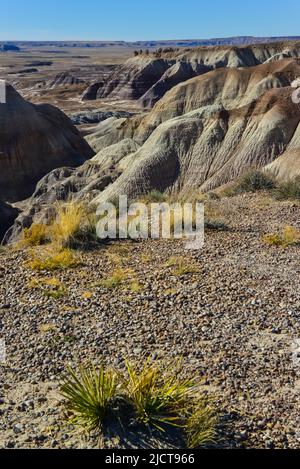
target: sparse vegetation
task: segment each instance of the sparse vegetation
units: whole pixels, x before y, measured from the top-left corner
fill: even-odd
[[[33,270],[42,271],[47,271],[62,270],[70,268],[74,268],[80,265],[81,263],[79,259],[72,250],[68,249],[57,250],[51,246],[49,248],[35,252],[31,253],[31,259],[27,261],[25,265]]]
[[[237,180],[237,182],[229,189],[225,190],[224,195],[227,196],[232,196],[240,194],[247,192],[254,192],[262,190],[271,190],[275,188],[275,182],[273,178],[268,174],[258,170],[254,169],[247,172]]]
[[[56,244],[64,248],[73,248],[78,246],[83,247],[92,241],[96,241],[96,235],[95,220],[89,213],[86,205],[80,202],[70,201],[64,204],[57,204],[56,211],[56,218],[50,229],[50,236],[52,243]]]
[[[208,444],[213,443],[216,436],[216,429],[217,420],[214,412],[200,393],[200,384],[195,377],[191,378],[181,378],[182,362],[177,360],[174,364],[156,362],[149,358],[141,364],[132,363],[127,359],[125,360],[126,368],[124,372],[118,372],[112,369],[106,369],[102,364],[98,369],[91,365],[86,367],[81,366],[78,372],[73,369],[68,369],[61,388],[61,392],[66,404],[68,412],[72,422],[87,431],[103,431],[105,426],[109,426],[111,420],[106,417],[115,415],[117,421],[122,422],[122,427],[134,419],[141,425],[153,428],[164,433],[172,428],[176,428],[185,436],[190,447],[198,447]]]
[[[173,271],[174,275],[179,277],[198,272],[196,266],[186,260],[185,258],[181,257],[171,257],[165,264],[166,269],[167,268],[173,268]]]
[[[300,176],[299,176],[294,179],[280,183],[277,185],[273,192],[274,197],[278,200],[295,199],[300,199]]]
[[[20,244],[25,247],[28,246],[39,246],[44,244],[48,242],[49,240],[49,227],[44,224],[32,224],[31,227],[23,229],[23,235]]]
[[[70,201],[63,204],[57,204],[55,220],[50,225],[38,224],[34,224],[29,228],[24,230],[21,245],[33,248],[48,243],[44,249],[39,248],[39,251],[32,249],[28,252],[31,258],[25,265],[34,270],[52,270],[72,268],[77,267],[80,263],[78,257],[72,249],[79,247],[85,247],[91,242],[96,240],[95,222],[89,213],[85,205],[80,202]]]
[[[268,234],[263,237],[264,242],[269,245],[271,246],[284,247],[284,248],[298,244],[300,241],[300,231],[295,228],[291,226],[286,226],[282,232],[283,233],[274,233]]]
[[[142,197],[139,201],[142,203],[148,204],[155,203],[162,203],[167,201],[167,195],[157,190],[154,190],[150,192]]]
[[[191,448],[197,448],[202,446],[208,444],[214,443],[216,438],[216,431],[217,419],[215,414],[210,406],[203,402],[199,402],[193,409],[192,407],[190,414],[187,419],[185,426],[185,431],[186,431],[188,447]]]
[[[126,276],[122,270],[121,269],[117,269],[110,277],[106,277],[108,278],[102,280],[101,283],[102,286],[108,289],[115,289],[121,286]]]
[[[67,289],[63,283],[57,278],[53,277],[54,278],[39,279],[35,279],[37,278],[32,279],[29,285],[29,287],[41,290],[43,294],[47,297],[55,299],[59,299],[63,297],[67,294]]]

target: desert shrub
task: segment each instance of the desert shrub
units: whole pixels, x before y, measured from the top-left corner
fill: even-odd
[[[178,366],[159,367],[158,364],[148,359],[141,367],[126,360],[126,364],[127,376],[125,376],[123,384],[125,395],[134,408],[138,421],[146,425],[151,425],[162,430],[162,426],[166,424],[173,426],[181,426],[183,421],[187,402],[191,397],[195,391],[195,383],[194,379],[180,379],[178,376]]]
[[[63,384],[61,388],[61,392],[66,401],[67,408],[72,415],[72,421],[77,425],[82,426],[85,430],[90,431],[100,429],[117,395],[117,381],[115,371],[105,369],[102,365],[96,369],[93,365],[86,368],[82,366],[78,373],[73,369],[69,368]]]
[[[228,231],[229,229],[228,225],[223,221],[218,219],[211,219],[209,218],[205,220],[205,229],[213,231]]]
[[[269,190],[274,189],[275,185],[274,179],[269,175],[261,171],[257,170],[250,170],[241,177],[233,187],[231,190],[232,195],[235,195],[247,192],[254,192],[262,190]]]
[[[273,192],[274,197],[278,200],[295,199],[300,199],[300,176],[299,176],[294,179],[280,183],[277,185]]]
[[[286,226],[283,231],[282,233],[274,233],[268,234],[263,237],[264,242],[269,245],[272,246],[283,247],[287,247],[295,245],[299,243],[300,241],[300,231],[295,228],[291,226]]]
[[[62,270],[72,268],[79,266],[81,262],[72,250],[68,249],[57,250],[55,249],[49,249],[41,251],[32,253],[31,258],[25,265],[33,270],[42,271],[47,271]]]
[[[164,361],[159,363],[149,358],[138,364],[125,360],[125,370],[121,372],[105,368],[102,364],[99,368],[89,365],[87,367],[81,366],[78,371],[69,368],[63,380],[61,391],[71,421],[88,431],[104,431],[111,421],[118,421],[121,425],[123,433],[126,424],[134,420],[147,428],[152,427],[158,431],[165,432],[172,428],[177,428],[186,439],[190,447],[198,447],[215,442],[217,419],[208,402],[200,393],[200,382],[195,378],[181,378],[182,362],[177,360],[171,363]]]
[[[167,201],[167,195],[157,190],[154,190],[145,195],[140,199],[140,202],[147,204],[154,203],[162,203]]]
[[[30,228],[25,228],[22,235],[21,244],[23,246],[37,246],[45,244],[49,239],[49,228],[47,225],[43,224],[32,224]]]
[[[21,247],[25,246],[39,246],[48,243],[57,246],[57,250],[64,248],[69,248],[84,247],[90,243],[95,242],[97,238],[96,233],[96,222],[95,217],[90,214],[85,204],[81,202],[70,201],[65,203],[56,203],[56,214],[55,219],[50,225],[40,224],[34,224],[29,228],[24,229],[22,238],[20,243]]]

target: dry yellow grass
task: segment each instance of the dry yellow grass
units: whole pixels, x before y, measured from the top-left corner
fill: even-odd
[[[298,244],[300,241],[300,231],[295,228],[291,226],[287,225],[284,229],[282,233],[274,233],[266,234],[263,238],[264,242],[269,245],[272,246],[282,247],[284,248]]]
[[[86,205],[80,202],[70,201],[66,203],[58,203],[56,207],[56,217],[52,224],[48,225],[38,224],[34,224],[28,229],[24,230],[21,245],[29,247],[39,246],[48,242],[47,248],[36,250],[30,250],[29,254],[31,258],[26,265],[33,270],[51,270],[71,268],[77,267],[80,263],[77,255],[69,248],[75,246],[77,241],[82,245],[88,242],[94,234],[95,226],[95,220],[89,214]]]
[[[195,265],[188,260],[183,257],[179,257],[173,256],[165,263],[164,267],[167,268],[173,268],[173,274],[178,277],[186,275],[195,273],[198,271],[196,265]]]
[[[23,231],[22,237],[19,243],[20,248],[21,247],[34,246],[38,246],[46,243],[49,239],[49,228],[47,225],[43,224],[34,224],[29,228],[25,228]]]
[[[48,271],[61,270],[70,268],[74,268],[80,265],[81,263],[78,257],[71,250],[67,249],[58,250],[52,245],[46,249],[33,252],[31,254],[31,259],[26,262],[25,266],[38,271]]]

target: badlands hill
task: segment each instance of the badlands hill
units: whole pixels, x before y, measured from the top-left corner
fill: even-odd
[[[66,200],[72,193],[75,198],[86,199],[92,204],[124,194],[134,198],[155,189],[174,194],[213,190],[233,181],[252,167],[266,169],[278,178],[288,179],[300,174],[300,105],[292,102],[292,84],[300,75],[300,43],[290,42],[236,48],[213,47],[161,52],[162,58],[139,56],[130,60],[121,68],[129,70],[132,64],[147,62],[150,68],[158,62],[175,61],[177,67],[188,66],[193,63],[195,67],[208,67],[214,69],[183,80],[166,92],[150,110],[128,117],[115,114],[94,126],[85,144],[65,116],[59,114],[62,120],[54,136],[49,129],[43,134],[45,146],[51,139],[53,152],[48,162],[51,167],[47,170],[44,159],[39,159],[40,151],[32,137],[29,162],[35,154],[34,171],[46,176],[39,181],[32,196],[22,205],[23,211],[19,216],[12,231],[12,237],[16,236],[23,227],[44,219],[55,200]],[[144,91],[148,87],[130,72],[127,76],[127,86],[121,87],[119,81],[108,79],[106,87],[112,89],[105,101],[131,95],[142,85]],[[36,127],[43,125],[41,110],[50,108],[46,106],[34,107],[26,103],[16,94],[22,105],[39,112]],[[58,149],[67,141],[72,150],[71,162],[63,163],[67,153]],[[92,156],[92,148],[96,155],[77,168],[80,158]],[[20,166],[16,158],[16,175]],[[29,148],[28,143],[17,148]],[[22,181],[26,181],[26,177],[23,170]],[[35,186],[31,179],[30,191]],[[59,162],[52,160],[54,153]],[[10,182],[9,187],[19,187]]]
[[[82,137],[69,119],[58,109],[50,105],[34,105],[24,100],[13,87],[6,84],[6,103],[0,105],[0,200],[7,202],[15,202],[30,196],[33,192],[37,182],[52,169],[65,166],[77,166],[93,155],[93,151]]]
[[[120,99],[130,99],[139,100],[142,107],[150,108],[169,90],[177,84],[196,76],[201,75],[213,70],[226,67],[235,68],[255,66],[263,63],[276,61],[291,57],[296,58],[300,56],[300,42],[279,42],[268,44],[262,44],[247,46],[220,46],[214,47],[180,48],[176,49],[170,48],[160,49],[152,53],[140,53],[135,57],[129,59],[122,65],[116,68],[106,80],[97,82],[88,87],[83,96],[83,100],[89,100],[105,98]]]
[[[56,199],[66,199],[72,193],[75,198],[90,200],[92,204],[124,194],[134,198],[155,189],[174,194],[213,190],[234,180],[251,168],[266,168],[277,177],[287,179],[300,175],[300,105],[293,102],[291,84],[300,74],[300,59],[284,59],[244,68],[227,68],[217,69],[179,84],[171,89],[149,112],[127,118],[112,117],[97,125],[97,131],[87,137],[88,142],[97,154],[78,169],[66,169],[55,170],[39,182],[35,192],[15,224],[14,234],[18,233],[25,223],[44,218],[48,207]]]

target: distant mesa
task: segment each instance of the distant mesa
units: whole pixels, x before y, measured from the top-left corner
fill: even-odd
[[[21,74],[28,74],[37,73],[39,70],[36,68],[27,68],[23,69],[7,73],[10,75]]]
[[[4,44],[0,44],[0,51],[4,52],[15,51],[20,51],[20,48],[17,46],[13,44],[6,43]]]
[[[53,65],[53,62],[51,61],[34,61],[25,65],[27,66],[25,67],[38,67],[49,66]]]

